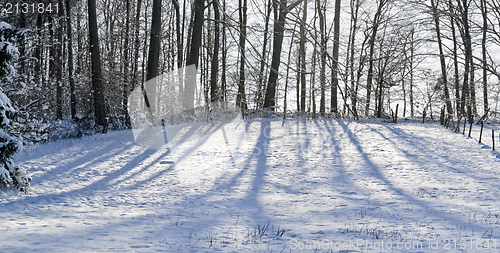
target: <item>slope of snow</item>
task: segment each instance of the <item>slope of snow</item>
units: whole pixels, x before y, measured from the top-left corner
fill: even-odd
[[[0,191],[0,250],[7,252],[61,252],[76,251],[123,252],[321,252],[347,250],[355,252],[373,248],[375,252],[479,252],[497,252],[500,247],[500,194],[500,160],[488,145],[478,144],[476,138],[468,138],[432,123],[406,123],[392,124],[373,121],[354,121],[335,119],[291,119],[286,121],[272,120],[237,121],[224,125],[199,125],[168,132],[170,142],[159,150],[146,150],[135,145],[131,131],[120,131],[70,140],[61,140],[27,148],[13,159],[28,168],[32,178],[32,192],[25,196]]]

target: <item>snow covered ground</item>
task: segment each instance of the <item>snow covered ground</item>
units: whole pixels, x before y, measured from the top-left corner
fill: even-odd
[[[119,131],[76,139],[55,141],[28,148],[15,156],[14,161],[28,168],[32,178],[32,190],[28,195],[0,192],[0,252],[324,252],[500,252],[500,160],[498,152],[491,150],[491,130],[485,131],[484,144],[478,144],[478,127],[473,130],[473,138],[469,138],[433,123],[404,123],[393,124],[370,120],[355,121],[336,119],[309,120],[301,118],[286,120],[259,120],[237,121],[224,125],[197,125],[169,130],[169,144],[157,150],[149,150],[136,146],[131,131]]]

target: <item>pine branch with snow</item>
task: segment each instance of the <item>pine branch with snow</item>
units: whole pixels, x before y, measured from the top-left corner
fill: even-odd
[[[27,193],[31,180],[27,175],[24,169],[14,164],[11,157],[22,149],[22,140],[11,136],[8,132],[11,128],[13,123],[18,118],[18,113],[12,105],[10,100],[0,88],[0,189],[5,188],[18,189]],[[14,72],[11,62],[18,57],[18,51],[14,44],[17,35],[15,33],[8,24],[4,22],[0,22],[0,81],[6,78]]]

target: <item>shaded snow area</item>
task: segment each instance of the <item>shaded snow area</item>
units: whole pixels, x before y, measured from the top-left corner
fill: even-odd
[[[32,191],[26,195],[0,191],[0,252],[313,252],[500,252],[500,159],[497,152],[490,149],[491,129],[481,145],[477,143],[477,125],[472,139],[432,123],[405,123],[391,124],[378,121],[354,121],[335,119],[291,119],[286,121],[272,120],[235,121],[224,125],[200,125],[168,127],[169,143],[158,150],[147,150],[136,145],[131,131],[120,131],[74,139],[56,141],[29,147],[14,157],[15,162],[29,169],[32,179]]]

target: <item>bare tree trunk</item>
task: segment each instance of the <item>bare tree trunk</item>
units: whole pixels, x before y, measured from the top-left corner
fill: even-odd
[[[62,0],[58,0],[58,4],[61,10],[58,13],[58,19],[57,40],[56,61],[57,61],[56,65],[57,69],[57,79],[56,100],[57,108],[56,115],[57,119],[62,119],[63,115],[62,108],[63,104],[62,100],[63,92],[62,82],[63,50],[63,21],[64,13],[62,9],[63,4]]]
[[[68,43],[68,74],[70,89],[70,100],[71,118],[74,120],[76,116],[76,100],[75,87],[74,76],[73,53],[72,33],[71,14],[71,9],[70,0],[66,0],[65,4],[66,6],[67,31]]]
[[[195,65],[198,69],[199,57],[199,52],[201,44],[202,38],[202,31],[204,19],[204,0],[194,0],[193,4],[194,16],[193,26],[191,36],[191,41],[189,55],[186,66]],[[196,76],[186,76],[185,91],[186,97],[185,104],[185,108],[190,109],[194,108],[194,101],[196,80]]]
[[[410,74],[410,81],[409,85],[410,85],[409,89],[410,103],[410,115],[413,119],[414,115],[414,98],[413,89],[414,69],[414,29],[412,29],[410,37],[411,42],[410,47],[410,70],[409,68]]]
[[[316,75],[314,71],[311,75],[310,90],[310,94],[309,107],[308,109],[310,113],[311,111],[312,118],[316,118],[316,88],[315,90]],[[316,69],[316,65],[317,61],[316,56],[317,58],[317,43],[318,39],[317,30],[316,28],[314,31],[314,45],[311,62],[312,62],[312,68],[310,69]],[[316,17],[314,20],[314,27],[316,27]]]
[[[123,92],[122,109],[126,118],[128,118],[128,112],[127,108],[128,94],[130,78],[129,70],[129,66],[130,56],[129,58],[130,51],[129,47],[130,29],[130,8],[131,10],[130,1],[132,0],[126,0],[126,19],[125,24],[126,22],[125,33],[125,38],[123,48],[123,69],[122,73],[123,77]]]
[[[453,110],[450,98],[448,86],[447,70],[444,52],[442,43],[440,26],[438,14],[437,5],[434,1],[435,0],[431,0],[431,4],[434,22],[437,36],[437,40],[439,49],[441,69],[441,74],[442,82],[444,90],[445,100],[446,105],[448,114],[453,114]]]
[[[82,15],[80,11],[76,11],[77,13],[77,20],[76,24],[77,34],[77,55],[76,53],[77,59],[76,58],[77,64],[76,72],[78,73],[82,68],[83,70],[83,59],[82,54],[84,53],[83,44],[83,34],[81,24],[81,15]],[[80,7],[80,1],[79,0],[76,7]]]
[[[239,43],[240,53],[240,67],[238,91],[236,101],[236,105],[244,110],[248,109],[247,108],[245,89],[245,75],[246,53],[246,37],[247,15],[247,0],[239,0],[239,9],[240,31]]]
[[[283,41],[285,20],[287,13],[294,8],[304,0],[298,0],[294,3],[287,7],[287,0],[280,0],[279,5],[279,17],[274,22],[273,52],[273,55],[271,65],[271,69],[267,86],[264,105],[264,108],[271,108],[275,106],[276,86],[277,81],[279,73],[279,68],[281,57],[282,45]]]
[[[133,77],[133,81],[132,86],[129,91],[131,91],[137,86],[138,78],[139,55],[140,49],[140,39],[139,35],[140,27],[140,21],[141,7],[142,3],[141,0],[138,0],[137,3],[136,10],[135,23],[135,29],[134,56],[134,64]]]
[[[325,114],[325,100],[326,72],[326,46],[327,48],[326,32],[325,11],[321,5],[321,0],[316,0],[316,8],[318,13],[320,30],[321,43],[320,46],[320,59],[321,63],[320,76],[320,114],[323,115]],[[337,84],[338,86],[338,79]],[[336,91],[335,94],[336,96]]]
[[[267,48],[268,42],[269,24],[272,7],[271,0],[268,0],[266,17],[264,29],[264,36],[263,43],[262,56],[260,64],[260,69],[259,73],[258,82],[257,106],[258,108],[262,106],[262,100],[264,88],[264,69],[267,62]]]
[[[335,3],[334,31],[333,58],[332,72],[332,76],[331,99],[331,112],[336,113],[338,112],[337,92],[337,88],[339,84],[338,77],[338,70],[339,66],[338,61],[339,57],[340,33],[340,18],[341,0],[336,0]],[[353,43],[354,45],[354,37],[352,37]],[[346,90],[346,96],[347,94],[347,88]]]
[[[183,92],[183,81],[182,83],[183,78],[181,78],[182,72],[183,56],[184,52],[183,43],[183,38],[181,28],[181,18],[179,1],[177,0],[172,0],[174,7],[176,15],[176,27],[177,59],[177,66],[179,77],[179,93],[182,94]]]
[[[42,75],[43,61],[42,57],[43,51],[43,43],[42,39],[44,26],[43,28],[43,21],[42,14],[38,13],[37,18],[37,22],[36,24],[37,30],[39,37],[37,40],[37,44],[35,50],[35,56],[37,60],[35,64],[35,72],[37,77],[41,77],[38,80],[42,83],[43,83],[42,79],[44,75]]]
[[[153,0],[153,5],[152,18],[150,39],[149,48],[147,70],[146,81],[152,80],[158,76],[158,65],[159,59],[160,41],[161,19],[161,0]],[[151,108],[151,112],[155,112],[156,106],[155,96],[151,96],[146,98],[146,106]],[[147,89],[154,91],[156,91],[156,82],[150,84],[153,86]]]
[[[107,132],[107,124],[105,103],[103,86],[102,81],[102,75],[100,55],[98,33],[97,23],[96,8],[96,0],[88,0],[89,21],[90,43],[90,47],[92,62],[92,80],[94,103],[94,107],[97,124],[103,127],[103,132]]]
[[[487,66],[487,51],[486,47],[487,39],[488,19],[487,14],[487,9],[486,0],[480,0],[480,6],[482,14],[483,21],[482,34],[482,56],[483,76],[482,80],[483,88],[484,113],[485,113],[489,110],[488,99]]]
[[[148,81],[158,76],[158,65],[159,59],[160,41],[161,19],[161,4],[162,6],[161,0],[153,0],[153,7],[151,29],[148,59],[147,73],[146,80]]]
[[[18,71],[21,75],[25,75],[30,73],[27,73],[26,64],[26,57],[27,59],[26,52],[26,45],[22,43],[18,45],[19,55],[20,56],[18,59],[19,64]],[[19,19],[20,17],[19,23],[20,27],[26,27],[26,15],[21,11],[20,15],[19,13]]]
[[[222,60],[221,86],[222,94],[222,98],[220,98],[224,101],[227,101],[227,94],[226,90],[227,90],[226,86],[227,80],[226,82],[227,64],[227,54],[228,50],[227,46],[226,27],[226,23],[225,21],[227,20],[226,15],[226,2],[227,1],[223,0],[223,7],[224,19],[223,17],[224,22],[222,28],[223,41]]]
[[[477,107],[475,91],[475,69],[473,53],[472,49],[472,45],[470,47],[470,73],[469,85],[470,89],[470,101],[472,109],[472,113],[473,115],[477,115]],[[472,44],[472,37],[470,40]]]
[[[365,110],[365,115],[368,116],[369,114],[370,103],[373,78],[374,53],[375,47],[374,49],[376,37],[380,23],[383,10],[388,1],[389,0],[378,0],[377,9],[373,19],[371,37],[369,43],[370,46],[369,51],[369,67],[367,77],[367,98]]]
[[[191,51],[191,44],[193,28],[194,24],[194,20],[195,14],[196,14],[194,5],[192,6],[191,7],[191,13],[188,27],[188,31],[187,46],[186,59],[188,59],[190,54],[191,54],[190,49]]]
[[[300,104],[300,111],[305,113],[306,101],[306,34],[305,27],[307,20],[307,0],[304,0],[302,20],[300,22],[300,33],[299,50],[299,54],[300,70],[299,68],[300,76],[301,87]]]
[[[215,36],[213,57],[212,57],[210,90],[211,90],[211,102],[215,102],[219,100],[218,95],[218,69],[219,61],[218,63],[219,58],[220,36],[220,23],[219,25],[220,17],[220,12],[219,7],[218,0],[213,0],[212,4],[213,4],[215,20]]]
[[[455,91],[456,109],[457,115],[460,119],[463,114],[462,115],[460,96],[460,83],[459,76],[458,55],[458,49],[456,32],[455,25],[456,21],[453,15],[450,15],[450,19],[452,35],[453,49],[454,81]],[[449,11],[453,14],[453,7],[452,0],[449,0],[448,5]]]
[[[404,102],[403,109],[403,118],[406,117],[407,103],[407,99],[405,83],[404,77],[401,81],[402,83],[403,99],[403,104]],[[406,68],[406,67],[407,66],[403,67]],[[405,76],[404,74],[403,76]]]
[[[287,66],[285,83],[284,96],[284,104],[283,115],[283,119],[286,119],[287,109],[287,97],[289,78],[289,74],[290,70],[291,60],[292,51],[294,43],[293,42],[295,38],[296,26],[297,23],[295,23],[294,28],[292,34],[291,41],[288,52]]]
[[[467,0],[457,0],[460,19],[456,19],[456,23],[459,28],[464,46],[465,55],[464,74],[463,84],[462,91],[462,95],[461,110],[463,115],[467,115],[465,113],[466,105],[468,110],[470,113],[471,109],[470,96],[471,96],[469,82],[469,77],[471,66],[470,68],[472,56],[471,54],[472,50],[469,29],[468,13],[468,9]],[[469,113],[469,122],[472,122],[472,115]]]
[[[360,5],[359,0],[351,0],[350,4],[351,14],[351,28],[350,35],[350,54],[349,65],[351,80],[351,105],[353,113],[355,114],[354,117],[358,118],[357,107],[357,92],[359,81],[355,81],[354,66],[355,42],[357,27],[359,9]],[[360,59],[362,54],[363,48],[360,54]],[[362,68],[361,64],[360,64],[359,68]],[[360,62],[361,63],[361,59]]]

